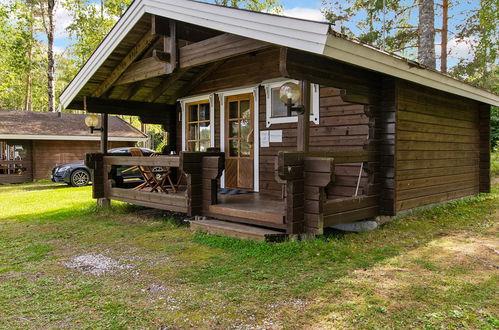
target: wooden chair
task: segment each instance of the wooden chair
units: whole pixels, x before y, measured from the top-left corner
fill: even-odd
[[[163,181],[163,185],[166,179],[167,180],[173,192],[176,193],[177,189],[173,182],[171,178],[172,171],[170,167],[158,167],[161,169],[158,171],[155,166],[152,170],[157,176],[160,172],[161,173]],[[158,153],[154,153],[149,157],[157,157],[162,155]]]
[[[151,192],[160,192],[169,193],[164,184],[168,180],[174,192],[177,192],[172,182],[170,177],[171,171],[169,167],[156,167],[139,165],[137,167],[143,178],[145,182],[132,189],[135,190],[142,190],[149,187],[151,190]],[[143,157],[142,151],[138,148],[133,148],[129,150],[133,157]],[[159,154],[152,154],[151,157],[155,157]]]

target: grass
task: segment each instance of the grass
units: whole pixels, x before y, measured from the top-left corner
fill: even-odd
[[[89,187],[73,188],[45,183],[0,186],[0,328],[40,327],[157,328],[161,327],[184,328],[198,327],[213,328],[241,327],[284,328],[460,328],[464,327],[492,329],[499,327],[497,297],[499,256],[497,228],[499,195],[497,184],[492,194],[478,196],[412,214],[394,221],[373,232],[321,238],[309,242],[269,244],[194,233],[168,219],[122,203],[113,203],[113,209],[103,211],[96,209]],[[74,257],[88,253],[101,254],[133,268],[101,277],[65,268],[64,263]]]
[[[491,167],[492,177],[497,178],[499,178],[499,151],[497,151],[491,153]]]

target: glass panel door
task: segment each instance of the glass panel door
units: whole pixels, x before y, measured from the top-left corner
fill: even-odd
[[[253,150],[253,94],[244,94],[228,97],[226,101],[226,157],[226,188],[253,190]]]

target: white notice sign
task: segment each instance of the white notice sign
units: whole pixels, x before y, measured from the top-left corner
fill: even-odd
[[[262,148],[266,148],[269,147],[269,131],[260,131],[260,145]]]
[[[270,142],[273,143],[282,143],[282,130],[271,130],[270,133]]]

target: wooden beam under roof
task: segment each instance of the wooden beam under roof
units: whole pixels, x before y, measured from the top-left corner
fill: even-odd
[[[129,100],[131,99],[138,93],[142,86],[142,83],[140,82],[136,82],[127,87],[121,95],[120,95],[119,99],[125,100]]]
[[[225,61],[217,61],[219,62],[212,63],[206,66],[202,71],[197,74],[195,78],[191,80],[188,84],[180,88],[180,90],[169,98],[167,102],[168,104],[172,104],[176,103],[177,99],[187,95],[201,83],[211,74],[217,70]]]
[[[157,116],[161,116],[171,111],[176,111],[175,105],[171,105],[155,103],[109,99],[90,97],[86,97],[86,111],[92,113],[101,113],[121,115],[142,116],[150,117]],[[84,110],[83,102],[74,102],[72,105],[72,109],[77,109]]]
[[[99,97],[103,95],[118,79],[137,58],[152,44],[158,39],[158,35],[152,33],[152,31],[148,31],[134,47],[130,51],[120,63],[116,66],[112,72],[99,86],[92,94],[93,97]]]
[[[176,23],[173,21],[169,21],[169,26],[168,31],[159,31],[162,32],[168,32],[170,36],[162,36],[162,50],[153,49],[151,57],[142,59],[130,65],[129,66],[114,83],[114,85],[122,85],[170,74],[176,70],[178,65],[178,51],[176,33]],[[152,33],[156,33],[158,32],[154,26],[154,21],[153,23]]]
[[[185,69],[181,69],[171,75],[168,76],[163,79],[159,85],[154,88],[148,100],[150,102],[154,102],[159,98],[171,87],[183,77],[183,76],[189,71]]]
[[[191,44],[180,48],[179,65],[180,68],[186,68],[201,65],[226,59],[234,56],[241,55],[269,47],[271,45],[265,42],[264,42],[226,33],[215,37]]]
[[[142,60],[141,60],[130,65],[126,71],[115,81],[114,85],[123,85],[136,82],[145,80],[172,73],[172,69],[168,62],[156,55]]]

